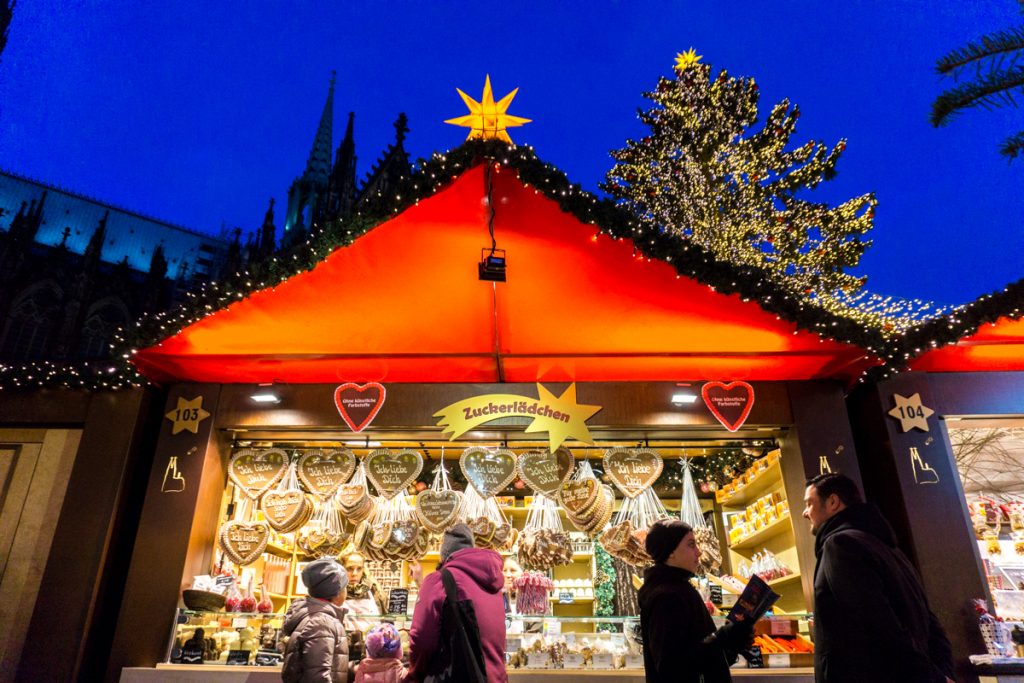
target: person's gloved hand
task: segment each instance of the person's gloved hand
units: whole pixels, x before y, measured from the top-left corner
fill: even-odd
[[[738,622],[726,621],[726,623],[715,632],[714,637],[726,651],[735,654],[740,653],[748,649],[753,645],[754,636],[752,622]]]

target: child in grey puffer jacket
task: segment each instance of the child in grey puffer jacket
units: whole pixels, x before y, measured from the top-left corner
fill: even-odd
[[[283,683],[346,683],[348,679],[348,641],[342,621],[345,611],[341,605],[345,601],[348,578],[343,568],[331,557],[310,562],[302,571],[303,581],[307,588],[308,598],[292,603],[285,619],[282,632],[288,637],[282,670]]]

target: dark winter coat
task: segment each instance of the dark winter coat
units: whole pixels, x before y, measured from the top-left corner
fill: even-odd
[[[502,557],[492,549],[466,548],[452,553],[442,565],[451,572],[455,582],[458,599],[472,601],[478,626],[488,683],[508,683],[505,667],[506,628],[503,595]],[[406,681],[421,681],[429,671],[431,659],[439,647],[441,613],[446,596],[440,572],[436,571],[426,576],[420,589],[409,634],[409,649],[410,669]]]
[[[708,637],[715,632],[715,626],[702,598],[689,581],[694,576],[685,570],[662,564],[656,564],[646,570],[644,583],[638,594],[645,670],[647,683],[727,683],[731,681],[728,658],[720,645]]]
[[[947,676],[952,678],[952,656],[950,644],[928,605],[918,574],[904,554],[897,548],[895,535],[889,524],[872,505],[859,504],[844,509],[823,523],[817,534],[815,548],[817,559],[814,581],[814,615],[816,683],[944,683]]]
[[[348,643],[345,630],[342,624],[344,609],[324,600],[310,597],[293,603],[286,615],[282,631],[288,637],[282,669],[282,678],[285,683],[346,683],[348,679]]]

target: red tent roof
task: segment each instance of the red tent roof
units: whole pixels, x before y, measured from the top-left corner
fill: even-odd
[[[494,382],[725,379],[769,380],[856,377],[876,361],[859,347],[818,337],[735,295],[720,294],[692,279],[678,276],[670,264],[638,258],[631,242],[612,239],[559,208],[556,203],[522,183],[512,169],[494,173],[494,232],[498,247],[508,251],[508,282],[479,282],[476,271],[482,247],[489,246],[483,166],[476,166],[443,189],[365,234],[349,247],[338,249],[312,269],[213,313],[154,346],[139,351],[133,362],[152,381],[331,383],[338,381],[431,382]]]
[[[1000,316],[995,322],[981,324],[974,333],[964,337],[954,344],[928,350],[908,363],[912,370],[935,372],[1006,371],[1024,371],[1024,319],[1014,319]]]

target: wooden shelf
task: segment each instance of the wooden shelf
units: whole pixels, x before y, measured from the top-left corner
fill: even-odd
[[[770,587],[788,583],[795,580],[799,580],[801,575],[798,571],[793,573],[767,582]]]
[[[271,554],[284,559],[291,559],[293,554],[293,550],[274,544],[268,543],[264,549],[264,553]]]
[[[745,537],[729,546],[733,550],[746,549],[753,548],[758,546],[768,539],[793,529],[790,523],[790,515],[786,514],[774,522],[750,535]]]
[[[748,484],[738,489],[732,494],[721,502],[722,507],[733,507],[742,506],[756,499],[782,481],[780,460],[776,459],[767,469],[761,472]]]
[[[705,575],[708,580],[722,587],[723,590],[735,595],[739,595],[741,591],[737,591],[728,585],[719,577],[708,574]],[[791,582],[800,578],[800,574],[797,572],[792,574],[767,582],[768,586],[773,587]]]

